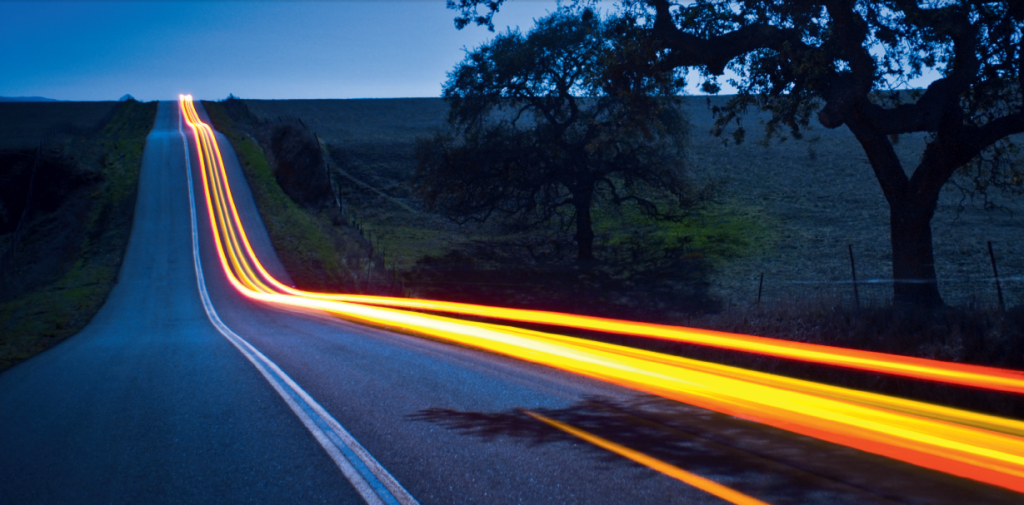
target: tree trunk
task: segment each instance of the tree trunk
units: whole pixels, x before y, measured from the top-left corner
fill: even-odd
[[[583,190],[578,193],[574,193],[573,199],[576,217],[576,233],[575,237],[578,247],[578,261],[583,262],[594,260],[593,251],[593,247],[594,233],[592,228],[591,209],[592,191]]]
[[[894,306],[909,306],[928,309],[941,307],[944,303],[938,291],[933,252],[932,235],[930,224],[935,208],[935,202],[909,202],[898,200],[890,203],[890,216],[893,274],[894,285],[893,298]]]
[[[938,290],[935,270],[930,222],[935,212],[939,190],[948,179],[951,171],[945,170],[926,157],[916,169],[912,178],[907,177],[889,139],[883,134],[871,128],[855,116],[847,119],[846,123],[863,147],[878,181],[889,205],[890,213],[890,238],[892,250],[893,278],[893,305],[898,306],[909,306],[927,309],[942,307],[943,301]]]

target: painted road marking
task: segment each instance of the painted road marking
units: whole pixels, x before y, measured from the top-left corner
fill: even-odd
[[[183,131],[181,114],[179,109],[179,133],[184,145],[189,193],[194,263],[200,295],[207,315],[214,327],[254,365],[283,399],[332,459],[344,475],[369,505],[418,505],[418,503],[375,458],[316,401],[273,362],[248,342],[223,323],[212,304],[207,291],[199,254],[197,219],[188,141]]]
[[[686,471],[670,464],[585,431],[528,410],[522,411],[531,417],[575,436],[599,447],[615,453],[723,499],[737,505],[769,505],[764,502],[734,490],[711,480]]]

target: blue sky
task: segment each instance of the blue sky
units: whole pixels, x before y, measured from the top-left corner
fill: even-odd
[[[444,0],[327,1],[323,2],[226,1],[114,2],[12,2],[0,0],[0,96],[38,96],[66,100],[115,100],[127,93],[141,100],[175,99],[179,93],[190,93],[201,99],[222,99],[230,93],[240,97],[268,99],[438,97],[447,73],[464,57],[463,47],[472,49],[494,36],[483,27],[470,26],[460,31],[453,26],[454,11],[446,10]],[[557,8],[556,0],[515,0],[506,4],[494,19],[498,31],[517,26],[528,32],[534,20]],[[691,82],[690,92],[696,91],[697,82]],[[931,77],[914,84],[925,85]]]
[[[0,2],[0,96],[40,96],[68,100],[113,100],[128,92],[140,100],[173,99],[183,91],[204,99],[221,99],[232,93],[243,98],[341,98],[439,96],[446,73],[463,58],[462,47],[473,48],[494,36],[484,28],[472,26],[460,31],[453,26],[454,11],[446,10],[444,0],[384,1],[339,1],[325,2],[186,2]],[[522,25],[524,29],[556,7],[554,0],[517,0],[502,8],[495,28]]]

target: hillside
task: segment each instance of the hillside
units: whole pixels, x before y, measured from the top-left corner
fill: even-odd
[[[727,305],[748,306],[756,302],[759,278],[763,272],[762,304],[802,299],[852,302],[848,243],[853,245],[862,301],[882,304],[889,298],[891,267],[887,205],[860,146],[846,129],[828,130],[813,128],[800,140],[773,141],[769,146],[760,145],[759,116],[752,114],[744,118],[749,140],[739,146],[708,134],[713,120],[704,98],[692,97],[685,102],[693,125],[690,168],[696,177],[719,184],[721,201],[759,220],[761,230],[742,254],[716,260],[710,291]],[[411,217],[388,219],[389,215],[401,211],[399,204],[415,207],[419,204],[407,182],[415,168],[412,150],[416,138],[443,124],[446,107],[441,99],[246,101],[259,118],[266,120],[292,116],[299,118],[320,137],[334,163],[350,176],[341,191],[371,227],[395,226]],[[992,240],[1008,305],[1024,303],[1024,198],[995,194],[990,202],[1003,210],[986,210],[983,202],[966,200],[954,185],[946,186],[933,225],[940,288],[948,303],[992,305],[996,299],[986,242]],[[904,135],[895,146],[906,168],[913,167],[925,145],[924,135]]]
[[[85,134],[94,133],[108,121],[118,102],[19,102],[0,102],[0,149],[34,148],[44,136],[54,133],[66,133]]]
[[[0,232],[0,371],[56,344],[82,329],[100,308],[116,280],[131,229],[142,150],[156,114],[156,103],[104,103],[45,102],[0,104],[3,146],[0,154]]]
[[[988,200],[998,210],[986,210],[983,202],[965,200],[953,184],[944,191],[933,226],[940,288],[950,307],[940,312],[909,312],[891,308],[888,208],[864,155],[848,130],[812,128],[804,138],[760,143],[757,114],[743,117],[749,140],[739,146],[708,134],[713,120],[703,97],[685,101],[693,127],[688,170],[696,181],[717,186],[717,199],[680,224],[651,223],[609,208],[595,209],[597,266],[582,268],[574,262],[568,232],[509,234],[496,225],[458,226],[425,208],[416,193],[414,146],[417,139],[443,124],[446,110],[441,99],[249,101],[230,105],[256,129],[294,123],[316,134],[344,209],[333,220],[336,237],[356,231],[371,244],[369,258],[352,258],[352,245],[336,248],[333,260],[350,265],[381,265],[399,281],[404,295],[630,318],[899,354],[1020,369],[1024,367],[1024,254],[1024,198],[995,194]],[[929,387],[912,381],[879,382],[875,376],[672,343],[581,332],[580,336],[817,381],[1019,417],[1024,406],[1001,395]],[[908,168],[924,149],[925,136],[902,136],[895,147]],[[998,263],[1008,312],[998,311],[987,244],[991,239]],[[860,307],[854,303],[848,244],[853,246],[859,283]],[[279,256],[301,258],[286,245],[297,233],[274,239]],[[355,285],[355,292],[373,292],[377,276]],[[237,134],[232,141],[247,151],[253,137]],[[249,181],[281,193],[271,177]],[[325,224],[326,209],[309,215]],[[280,217],[257,201],[264,216]]]

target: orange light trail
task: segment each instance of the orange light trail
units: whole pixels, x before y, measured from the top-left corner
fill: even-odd
[[[776,427],[1024,493],[1024,422],[876,394],[863,392],[589,340],[493,324],[472,322],[436,315],[358,303],[341,295],[303,292],[283,285],[266,272],[251,249],[232,197],[219,148],[211,128],[200,120],[189,95],[180,97],[180,106],[195,141],[208,214],[218,256],[228,280],[244,297],[294,309],[323,311],[366,324],[392,328],[534,362]],[[724,334],[716,334],[721,339],[741,337],[737,342],[761,342],[785,348],[793,343]],[[912,365],[939,375],[945,364],[920,360]],[[900,364],[883,354],[869,353],[876,362]],[[975,376],[985,376],[989,368],[967,369]],[[999,375],[989,383],[1002,384],[1013,381]],[[830,348],[819,346],[813,351],[825,354]],[[598,321],[612,321],[580,316],[562,315]],[[518,311],[518,318],[537,311]],[[635,323],[642,327],[673,328]]]
[[[295,289],[280,282],[265,270],[253,251],[237,214],[230,191],[226,191],[226,201],[222,202],[222,210],[230,218],[238,236],[231,235],[233,263],[255,282],[249,286],[266,292],[278,292],[304,297],[407,309],[458,314],[510,321],[532,323],[687,343],[828,365],[1020,394],[1024,394],[1024,372],[997,368],[940,361],[830,346],[707,330],[546,311],[487,306],[443,301],[349,294],[311,292]],[[215,140],[211,137],[210,141],[217,150]],[[216,180],[219,191],[225,191]],[[214,154],[219,157],[219,149]]]

